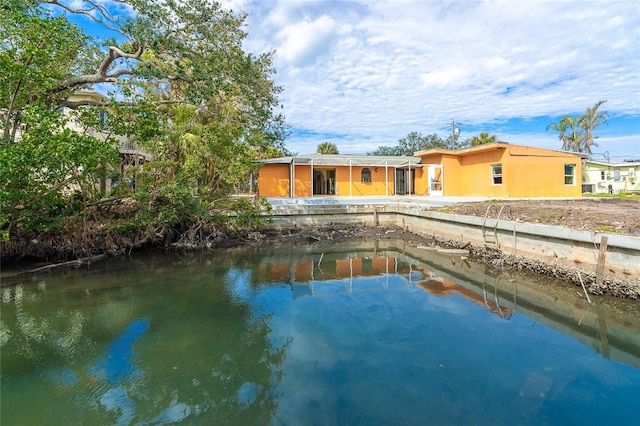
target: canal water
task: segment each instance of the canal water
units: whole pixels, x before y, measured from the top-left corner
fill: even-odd
[[[598,298],[591,305],[576,287],[515,275],[473,264],[460,257],[407,246],[404,241],[359,241],[336,245],[304,245],[222,250],[195,254],[158,254],[113,260],[84,268],[34,275],[3,269],[0,331],[1,355],[1,425],[121,424],[323,425],[526,424],[637,424],[640,407],[640,317],[637,302]]]

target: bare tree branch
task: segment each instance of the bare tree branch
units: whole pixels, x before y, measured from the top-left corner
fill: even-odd
[[[134,75],[134,69],[122,69],[116,70],[109,74],[108,72],[116,59],[125,58],[139,61],[144,51],[143,47],[138,47],[135,53],[128,53],[119,48],[114,46],[110,46],[109,51],[99,66],[94,74],[88,74],[70,77],[63,82],[53,92],[59,92],[76,87],[81,85],[108,82],[116,82],[118,78],[124,75]]]
[[[72,109],[76,109],[83,106],[108,107],[113,105],[124,106],[135,106],[139,103],[135,101],[125,102],[97,101],[86,99],[75,101],[71,101],[67,99],[59,101],[59,106],[66,107]],[[183,100],[173,99],[168,99],[162,100],[153,101],[154,104],[161,105],[172,105],[179,104],[192,105],[197,106],[194,104]]]
[[[43,0],[43,2],[59,7],[71,13],[76,14],[83,15],[113,31],[117,32],[122,35],[130,39],[128,35],[120,28],[120,17],[113,17],[106,7],[99,4],[92,0],[83,0],[90,6],[87,8],[74,8],[58,0]],[[116,0],[116,2],[122,3],[120,2]]]

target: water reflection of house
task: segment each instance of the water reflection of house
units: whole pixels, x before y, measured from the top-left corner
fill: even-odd
[[[497,297],[492,299],[485,294],[481,295],[448,279],[439,276],[431,271],[400,261],[395,257],[350,257],[341,259],[325,260],[314,260],[307,258],[270,263],[266,262],[260,265],[260,272],[261,278],[273,282],[285,282],[291,284],[294,298],[317,295],[317,290],[314,286],[361,277],[378,277],[388,275],[396,275],[406,278],[406,288],[416,286],[437,297],[446,297],[457,294],[473,302],[486,307],[489,311],[505,319],[510,319],[512,310],[500,306]],[[397,286],[382,285],[378,288],[370,286],[364,286],[351,282],[349,287],[336,286],[336,293],[351,293],[355,291],[366,290],[397,288]],[[326,290],[322,292],[323,296],[327,294]]]
[[[503,318],[507,319],[511,318],[512,310],[508,308],[500,306],[498,299],[494,296],[494,300],[490,300],[486,293],[480,295],[472,290],[441,277],[431,275],[428,279],[418,282],[417,286],[423,289],[434,296],[442,297],[446,297],[457,294],[477,304],[487,307],[489,311]]]
[[[317,281],[341,279],[362,276],[374,276],[386,273],[398,273],[398,268],[396,258],[390,257],[362,258],[353,258],[316,261],[307,258],[290,261],[282,261],[270,263],[264,263],[260,265],[260,273],[262,277],[272,282],[305,283],[313,280]]]

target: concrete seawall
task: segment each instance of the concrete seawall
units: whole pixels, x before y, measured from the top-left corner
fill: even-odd
[[[550,264],[577,268],[595,273],[598,265],[605,276],[628,280],[640,277],[640,237],[585,231],[499,219],[487,219],[486,224],[484,218],[431,211],[433,207],[447,205],[445,201],[435,205],[430,203],[404,199],[398,202],[339,201],[331,198],[331,202],[297,203],[273,202],[272,223],[276,226],[321,226],[333,224],[345,224],[369,226],[390,225],[403,227],[410,231],[437,236],[472,244],[498,248],[505,253],[538,259]],[[606,252],[600,249],[602,237],[606,237]]]

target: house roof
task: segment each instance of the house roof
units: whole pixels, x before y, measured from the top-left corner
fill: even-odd
[[[589,164],[597,166],[610,167],[635,167],[640,165],[640,160],[633,160],[621,162],[612,163],[608,162],[600,161],[587,160],[586,163]]]
[[[506,142],[494,142],[470,147],[456,150],[451,150],[439,148],[415,152],[414,155],[419,156],[439,154],[444,154],[460,156],[464,156],[487,151],[499,149],[528,149],[552,152],[557,153],[573,155],[583,158],[587,158],[589,154],[583,153],[548,149],[515,144],[510,144]]]
[[[76,90],[70,94],[69,99],[71,101],[88,100],[99,101],[107,99],[104,95],[98,92],[90,90]]]
[[[453,150],[442,148],[437,148],[426,150],[418,151],[413,154],[416,156],[430,155],[437,154],[464,155],[473,152],[484,151],[492,149],[504,149],[508,144],[504,142],[491,142],[493,143],[484,144],[468,148]]]
[[[294,163],[300,165],[307,164],[315,166],[365,166],[378,167],[387,166],[391,167],[424,166],[421,163],[421,156],[437,154],[443,154],[463,156],[486,151],[498,149],[531,149],[578,156],[586,159],[587,154],[581,153],[525,146],[521,145],[511,144],[504,142],[494,142],[462,149],[454,150],[443,149],[439,148],[416,152],[413,156],[386,156],[364,155],[319,154],[297,155],[258,160],[256,162],[264,164],[290,164]]]
[[[317,166],[363,166],[382,167],[386,166],[393,167],[397,167],[416,166],[420,165],[420,158],[413,156],[384,156],[362,155],[319,154],[311,154],[307,155],[301,155],[273,158],[262,160],[257,160],[257,162],[265,164],[289,164],[293,163],[301,165],[306,164]]]

